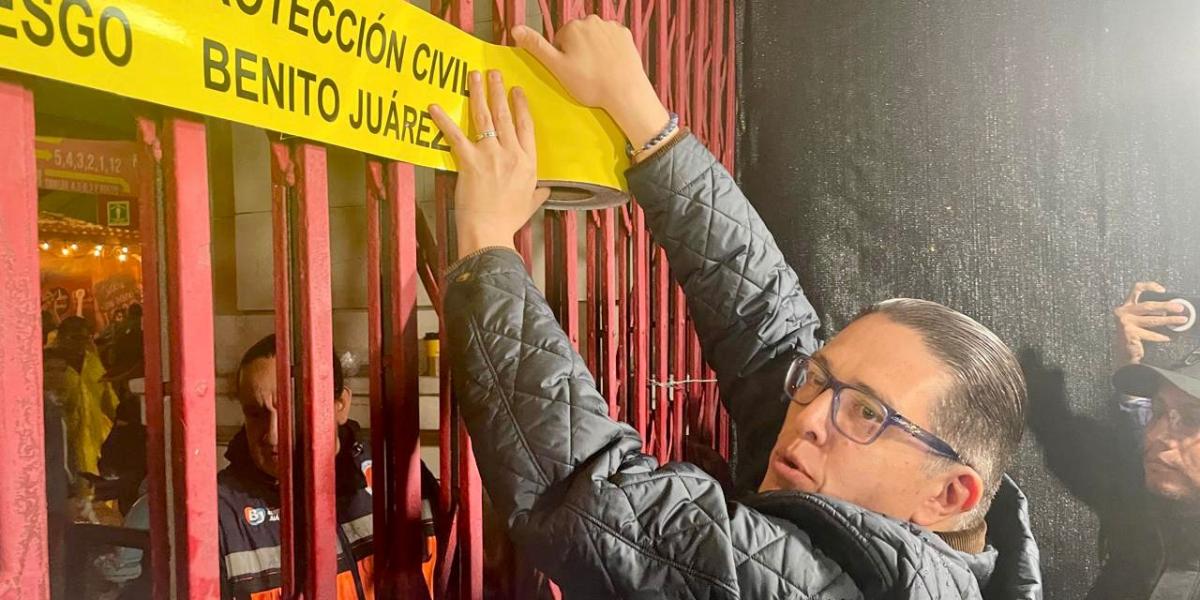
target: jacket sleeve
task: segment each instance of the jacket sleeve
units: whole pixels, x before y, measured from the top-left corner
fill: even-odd
[[[668,147],[626,172],[630,188],[643,209],[654,240],[664,248],[673,274],[685,292],[706,361],[717,373],[722,400],[738,429],[738,488],[757,485],[788,405],[781,400],[783,377],[795,351],[814,352],[818,346],[815,334],[821,323],[764,222],[719,161],[693,136],[685,132]]]
[[[490,250],[464,260],[447,274],[445,312],[455,394],[472,441],[482,481],[497,511],[506,520],[514,543],[536,566],[557,582],[569,597],[676,597],[739,598],[739,574],[756,572],[756,586],[778,579],[776,585],[792,585],[756,560],[760,547],[776,551],[785,535],[758,512],[727,502],[718,483],[694,466],[677,463],[662,467],[641,452],[642,440],[630,426],[612,421],[592,378],[528,274],[520,257],[509,250]],[[807,568],[823,560],[809,551],[807,557],[793,551],[787,560]],[[836,565],[810,577],[816,581],[840,576]]]
[[[1072,495],[1102,514],[1118,509],[1141,491],[1141,453],[1139,449],[1141,429],[1130,415],[1114,414],[1112,419],[1103,419],[1076,412],[1071,406],[1063,370],[1044,364],[1040,350],[1024,349],[1020,358],[1026,382],[1028,399],[1028,426],[1040,444],[1046,465]]]

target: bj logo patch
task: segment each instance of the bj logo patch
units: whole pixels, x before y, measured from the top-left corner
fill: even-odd
[[[256,526],[260,525],[266,521],[268,514],[266,508],[251,507],[247,506],[244,510],[245,519],[248,524],[252,526]]]

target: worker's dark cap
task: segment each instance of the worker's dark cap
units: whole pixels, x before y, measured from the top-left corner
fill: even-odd
[[[1192,397],[1200,400],[1200,353],[1193,352],[1181,365],[1171,369],[1167,369],[1143,364],[1130,365],[1117,370],[1112,377],[1113,386],[1117,391],[1131,396],[1150,397],[1154,396],[1163,382],[1170,383]]]

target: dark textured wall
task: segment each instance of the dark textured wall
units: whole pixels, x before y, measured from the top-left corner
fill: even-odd
[[[772,228],[821,313],[829,335],[866,303],[891,296],[915,296],[943,302],[981,320],[1015,348],[1042,347],[1048,362],[1065,368],[1070,400],[1082,413],[1107,414],[1111,307],[1138,278],[1156,278],[1174,288],[1200,293],[1200,3],[1193,0],[1000,0],[988,2],[928,0],[746,0],[743,23],[741,176],[745,188]],[[1095,520],[1083,506],[1067,498],[1044,466],[1033,435],[1027,435],[1013,475],[1032,497],[1050,600],[1081,598],[1095,570]]]

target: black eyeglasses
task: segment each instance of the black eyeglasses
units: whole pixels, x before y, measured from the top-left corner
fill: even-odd
[[[791,401],[802,406],[807,406],[827,389],[833,389],[833,395],[830,418],[836,430],[849,439],[859,444],[868,445],[877,440],[888,427],[897,426],[927,446],[933,453],[970,467],[948,443],[909,420],[887,404],[866,391],[835,379],[821,363],[810,356],[801,354],[791,364],[785,382],[785,392]]]

